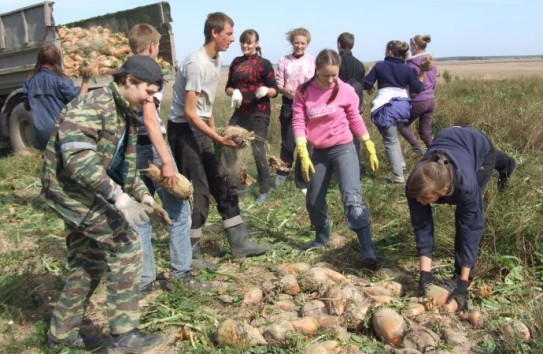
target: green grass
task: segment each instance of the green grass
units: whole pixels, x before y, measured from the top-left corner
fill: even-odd
[[[453,125],[468,125],[482,130],[491,137],[496,147],[514,156],[520,163],[506,192],[498,194],[494,177],[485,192],[486,209],[485,236],[475,273],[477,284],[487,284],[494,290],[490,299],[475,295],[471,302],[482,307],[489,317],[474,353],[543,352],[543,308],[541,292],[543,285],[543,167],[543,119],[543,80],[524,78],[520,80],[473,81],[451,80],[438,87],[438,104],[433,127],[434,131]],[[7,345],[7,352],[13,353],[40,348],[50,315],[51,307],[62,287],[64,274],[64,231],[62,222],[46,208],[38,196],[41,157],[6,156],[0,159],[0,267],[3,271],[0,281],[0,341]],[[228,255],[218,259],[229,267],[228,275],[206,272],[199,275],[202,280],[214,280],[227,275],[236,283],[244,272],[252,272],[257,267],[272,272],[280,262],[328,262],[347,274],[362,275],[358,268],[355,234],[346,227],[339,191],[334,183],[330,189],[328,199],[333,234],[344,237],[348,244],[324,253],[299,251],[295,246],[299,243],[311,240],[313,236],[303,198],[290,179],[284,187],[271,189],[271,201],[259,207],[253,203],[257,188],[253,185],[241,200],[242,213],[254,238],[272,243],[273,249],[265,255],[240,262],[232,261]],[[361,182],[364,199],[369,209],[376,248],[384,266],[401,268],[413,276],[405,284],[411,293],[416,286],[417,272],[417,255],[403,187],[383,183],[388,169],[381,138],[369,119],[370,97],[365,96],[365,120],[377,149],[382,168],[376,173],[365,173]],[[233,353],[240,352],[230,348],[217,348],[213,338],[216,327],[228,314],[243,311],[238,292],[233,286],[223,291],[237,298],[233,304],[226,305],[213,296],[200,296],[193,291],[180,286],[159,296],[144,312],[141,326],[152,331],[178,330],[183,327],[194,333],[193,342],[183,342],[182,350],[189,350],[194,353]],[[436,224],[435,266],[437,278],[450,276],[453,258],[454,208],[450,206],[436,206],[434,213]],[[325,332],[313,337],[292,335],[284,346],[267,346],[248,349],[246,353],[281,353],[300,352],[311,342],[330,338]],[[506,318],[518,318],[529,326],[533,339],[524,343],[517,337],[506,339],[499,335],[498,329]],[[159,268],[166,273],[169,266],[167,232],[163,226],[157,226],[155,248]],[[352,335],[350,342],[369,352],[387,352],[382,343],[369,331]],[[278,154],[279,138],[278,116],[280,100],[275,99],[270,129],[270,153]],[[225,126],[232,112],[227,98],[219,95],[215,110],[217,126]],[[204,235],[207,249],[228,248],[221,233],[208,227]],[[402,140],[409,169],[415,165],[416,159]],[[255,176],[254,164],[251,154],[245,151],[242,157]],[[209,221],[220,225],[220,218],[213,206]],[[369,170],[368,161],[362,161],[364,172]]]

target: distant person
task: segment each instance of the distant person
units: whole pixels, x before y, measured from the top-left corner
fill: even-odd
[[[363,113],[363,92],[364,94],[363,82],[366,70],[364,64],[359,60],[353,56],[352,51],[355,42],[355,38],[353,34],[348,32],[343,32],[338,37],[337,42],[337,46],[341,60],[341,63],[339,71],[339,78],[353,87],[359,99],[359,105],[358,109],[361,117]],[[354,137],[353,141],[358,155],[360,154],[360,141]]]
[[[371,166],[374,171],[378,168],[378,161],[373,143],[370,138],[363,120],[358,110],[358,98],[353,88],[338,78],[340,62],[340,56],[333,50],[325,49],[316,56],[316,71],[312,79],[299,87],[293,101],[293,129],[297,150],[301,161],[303,177],[309,184],[306,200],[306,204],[311,223],[315,228],[315,240],[301,246],[302,250],[317,247],[330,247],[330,224],[326,199],[333,172],[337,173],[338,184],[342,196],[345,218],[350,229],[356,232],[362,251],[362,264],[364,268],[375,269],[377,262],[376,253],[372,242],[368,212],[362,198],[360,187],[360,174],[358,157],[354,150],[353,135],[362,141],[370,157]],[[310,158],[307,148],[307,141],[314,147]]]
[[[256,139],[251,142],[252,150],[258,174],[259,194],[256,199],[256,204],[261,204],[269,200],[269,171],[266,150],[266,142],[268,138],[268,129],[270,121],[271,109],[270,98],[276,97],[278,92],[274,69],[270,61],[262,57],[258,32],[252,28],[243,32],[240,37],[240,45],[243,56],[236,57],[232,62],[229,68],[228,79],[225,90],[227,95],[231,97],[232,105],[235,109],[234,113],[230,120],[229,125],[238,125],[256,134]]]
[[[212,109],[220,76],[222,61],[220,52],[226,51],[234,40],[233,27],[235,22],[222,11],[208,14],[204,27],[205,42],[203,47],[188,55],[181,65],[174,84],[173,102],[171,108],[167,131],[174,158],[181,173],[191,181],[194,187],[191,236],[195,243],[200,242],[202,231],[208,217],[211,195],[215,199],[218,211],[223,221],[223,226],[234,258],[241,258],[263,254],[270,248],[265,245],[255,244],[250,241],[246,226],[241,216],[236,186],[231,186],[229,177],[224,179],[219,176],[218,158],[214,153],[213,142],[231,148],[238,148],[231,136],[222,136],[217,133]]]
[[[134,111],[161,89],[163,82],[160,66],[148,56],[134,55],[113,73],[113,82],[72,101],[62,110],[44,154],[45,162],[42,177],[42,195],[49,206],[64,220],[66,232],[67,258],[68,271],[64,287],[54,308],[47,337],[47,344],[51,347],[59,345],[89,349],[100,345],[96,338],[86,337],[79,332],[89,300],[103,278],[106,286],[109,327],[108,352],[137,353],[154,347],[162,341],[161,337],[144,333],[138,330],[140,315],[139,306],[142,252],[139,238],[132,228],[148,220],[154,208],[143,203],[150,195],[136,168],[136,146],[138,122]]]
[[[87,93],[88,89],[88,77],[83,77],[81,87],[75,87],[73,82],[65,73],[63,67],[62,55],[60,49],[53,43],[47,42],[42,45],[38,51],[36,64],[34,70],[30,76],[23,84],[23,101],[27,110],[31,111],[32,115],[33,134],[33,147],[41,151],[45,150],[46,146],[58,117],[62,109],[66,104],[78,96]]]
[[[499,171],[498,190],[503,191],[507,186],[510,177],[517,165],[516,161],[499,150],[495,149],[488,137],[479,131],[468,127],[450,127],[438,132],[428,149],[412,171],[406,183],[406,194],[420,261],[419,296],[424,296],[428,285],[432,283],[432,255],[434,247],[434,223],[431,204],[435,203],[456,205],[455,217],[456,231],[454,243],[454,273],[452,279],[446,282],[451,291],[448,301],[455,299],[459,305],[459,311],[467,310],[468,288],[473,277],[473,270],[484,231],[484,215],[483,194],[486,186],[494,170]]]
[[[282,104],[279,117],[281,129],[281,144],[280,157],[291,169],[294,162],[295,144],[292,129],[292,105],[294,96],[298,86],[312,78],[315,72],[315,56],[306,53],[306,49],[311,40],[311,34],[306,28],[297,28],[290,31],[286,34],[288,40],[292,46],[292,53],[279,59],[276,71],[276,76],[279,93],[282,94]],[[298,158],[295,167],[295,185],[305,193],[307,192],[307,184],[302,177]],[[289,173],[277,169],[276,174],[275,185],[279,186],[283,185]]]
[[[372,103],[371,116],[373,122],[381,133],[392,174],[386,179],[390,183],[404,183],[403,169],[406,167],[397,133],[398,126],[408,121],[411,114],[411,106],[407,91],[407,86],[411,92],[422,92],[423,86],[417,77],[414,70],[406,65],[405,61],[409,47],[408,43],[395,40],[387,42],[385,53],[385,59],[376,63],[364,80],[364,89],[372,91],[376,81],[378,86],[378,91]]]
[[[159,195],[163,206],[172,221],[172,225],[169,226],[169,248],[171,273],[174,278],[182,280],[190,285],[202,288],[204,284],[194,280],[191,272],[192,252],[192,247],[190,242],[191,212],[190,202],[173,196],[154,183],[149,176],[142,173],[141,177],[151,194],[143,202],[144,204],[153,205],[155,192]],[[144,102],[141,109],[136,110],[139,123],[137,146],[137,170],[148,168],[150,161],[161,167],[163,182],[170,186],[175,183],[177,168],[168,146],[165,141],[166,128],[159,115],[159,107],[164,88],[153,96],[153,101]],[[140,237],[143,251],[142,274],[140,289],[146,293],[157,287],[156,278],[157,274],[154,254],[152,244],[152,223],[150,221],[134,228]],[[148,24],[141,23],[133,26],[128,33],[129,44],[133,54],[147,55],[156,60],[159,52],[160,34],[155,27]]]
[[[436,101],[435,92],[437,85],[437,71],[436,66],[432,60],[430,65],[420,65],[426,60],[427,62],[431,55],[425,51],[427,44],[431,42],[431,35],[417,35],[410,39],[410,49],[412,56],[407,61],[407,65],[415,70],[418,77],[423,72],[424,77],[423,84],[424,88],[420,93],[410,91],[410,97],[412,106],[410,119],[406,122],[398,127],[401,134],[409,143],[416,154],[420,156],[424,153],[424,151],[410,129],[410,125],[419,117],[418,128],[418,133],[427,148],[432,143],[432,119],[436,106]]]

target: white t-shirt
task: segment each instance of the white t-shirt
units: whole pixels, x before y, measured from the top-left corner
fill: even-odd
[[[173,100],[169,118],[172,122],[179,123],[187,122],[184,116],[185,95],[186,91],[192,91],[200,93],[196,109],[197,113],[202,119],[207,120],[212,114],[212,108],[215,98],[219,81],[222,59],[219,54],[215,59],[209,57],[206,52],[204,46],[198,50],[188,55],[183,62],[177,75],[173,90]]]

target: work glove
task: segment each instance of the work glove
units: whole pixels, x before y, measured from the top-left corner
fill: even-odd
[[[309,153],[307,149],[306,142],[307,144],[306,138],[303,137],[299,137],[295,139],[298,155],[300,159],[301,165],[302,174],[304,181],[309,182],[310,180],[310,172],[315,173],[314,167],[309,157]]]
[[[232,94],[231,99],[231,107],[234,108],[239,108],[241,105],[243,98],[240,90],[239,89],[235,89]]]
[[[370,140],[369,135],[370,134],[366,134],[360,138],[365,147],[366,151],[367,151],[369,156],[370,164],[372,171],[377,171],[379,167],[379,163],[374,145],[374,143]]]
[[[269,90],[268,87],[264,86],[262,86],[258,88],[255,93],[256,98],[259,99],[266,96],[267,95]]]
[[[458,303],[458,312],[467,311],[468,309],[468,304],[469,294],[468,289],[470,282],[459,279],[457,283],[456,287],[449,295],[447,299],[447,304],[454,300]]]
[[[159,204],[157,204],[152,196],[148,194],[146,194],[141,198],[141,203],[151,207],[152,209],[153,207],[153,212],[159,216],[166,224],[171,225],[173,223],[168,214]]]
[[[433,279],[432,272],[424,271],[420,271],[418,294],[419,297],[423,297],[426,296],[428,286],[432,283]]]
[[[153,208],[147,205],[138,202],[133,199],[127,194],[123,192],[115,199],[115,207],[123,216],[129,225],[133,228],[136,226],[140,226],[144,223],[149,222],[149,218],[148,214],[150,214],[153,212]]]

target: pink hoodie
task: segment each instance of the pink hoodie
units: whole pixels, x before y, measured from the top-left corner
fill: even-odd
[[[333,90],[333,86],[327,89],[320,88],[315,80],[312,80],[310,85],[303,95],[298,91],[294,99],[293,106],[293,133],[295,138],[300,137],[306,137],[308,141],[314,148],[323,149],[351,142],[353,139],[353,132],[358,139],[368,132],[364,122],[358,110],[359,99],[352,86],[345,83],[338,78],[337,82],[339,89],[337,96],[330,104],[325,103],[331,97]]]

